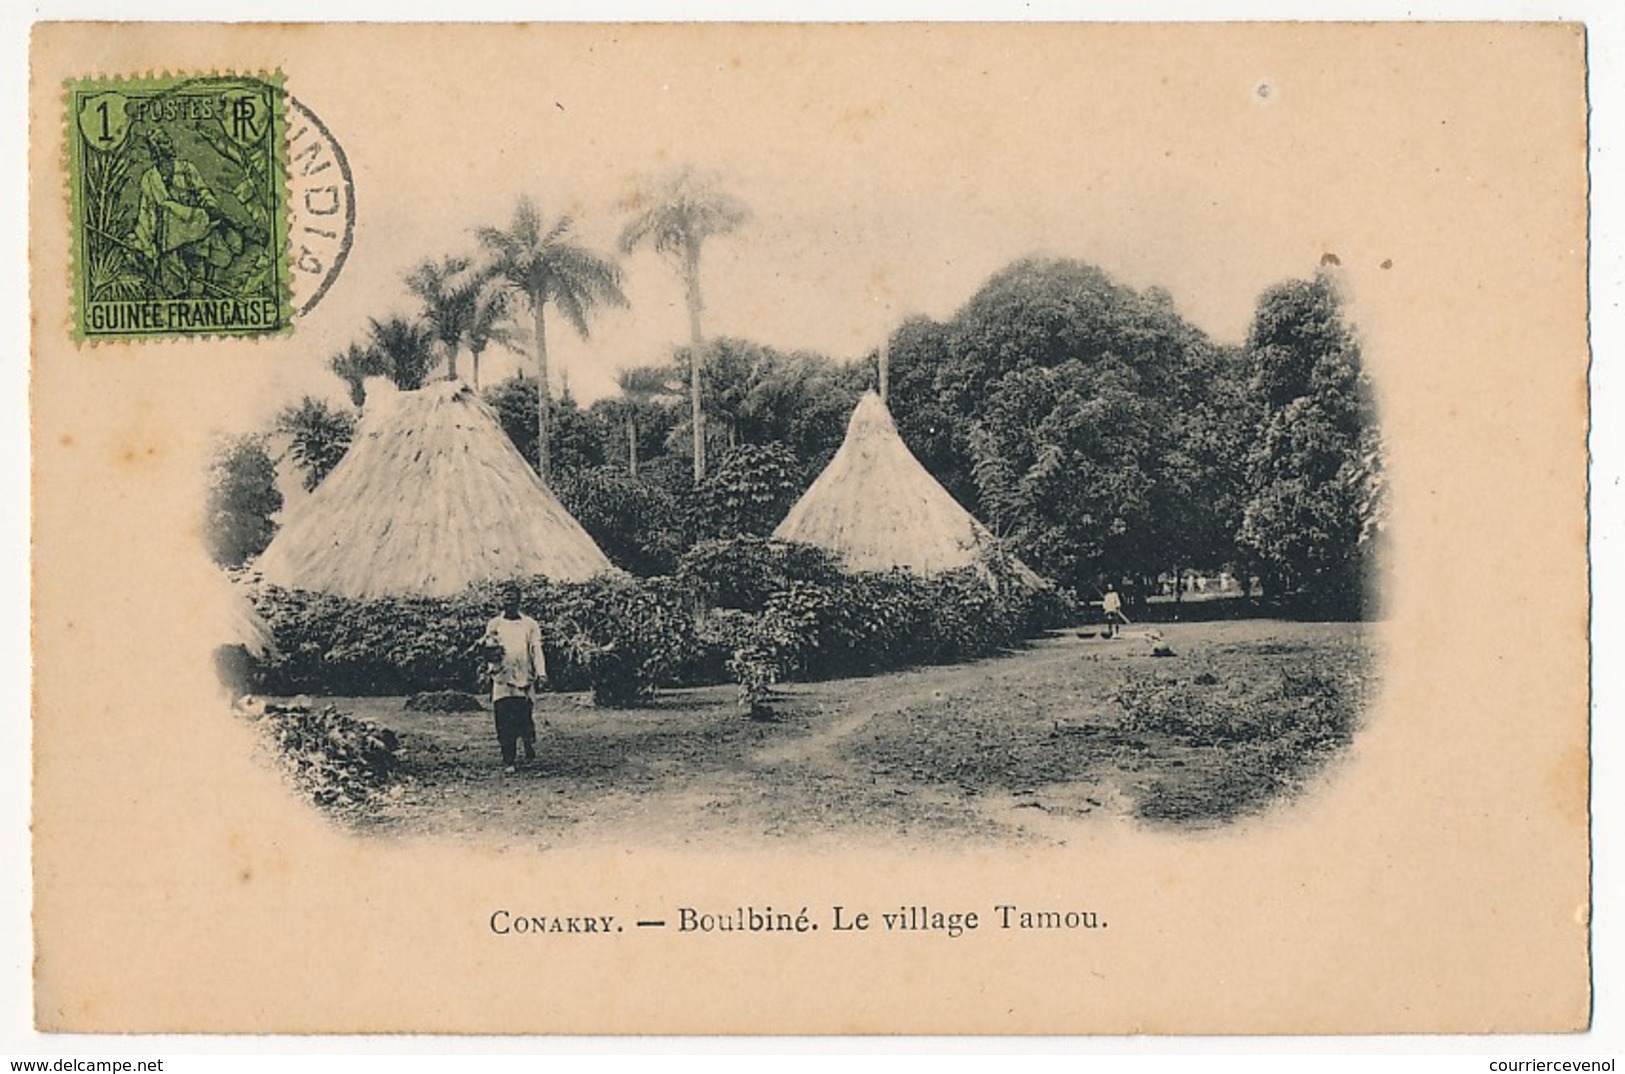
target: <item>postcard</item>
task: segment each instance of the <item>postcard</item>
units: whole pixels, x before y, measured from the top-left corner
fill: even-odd
[[[32,31],[29,180],[33,490],[33,841],[35,1026],[49,1032],[589,1034],[1282,1034],[1579,1032],[1590,1022],[1586,35],[1576,24],[45,24]]]

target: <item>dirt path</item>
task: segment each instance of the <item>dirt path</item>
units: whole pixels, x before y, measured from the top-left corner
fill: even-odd
[[[439,715],[405,712],[398,698],[335,699],[340,707],[397,730],[408,752],[405,787],[364,822],[366,830],[452,837],[543,847],[610,839],[673,845],[793,840],[847,845],[866,838],[1036,840],[1061,843],[1083,822],[1132,823],[1139,794],[1169,773],[1194,779],[1215,751],[1192,750],[1175,737],[1116,733],[1122,712],[1109,700],[1127,673],[1189,675],[1208,667],[1255,677],[1284,660],[1318,662],[1330,652],[1364,645],[1360,627],[1344,625],[1221,623],[1169,627],[1167,634],[1180,659],[1153,660],[1147,645],[1063,637],[1046,639],[1021,652],[973,663],[781,688],[773,721],[749,721],[738,712],[731,686],[664,692],[652,709],[596,710],[584,695],[547,695],[538,705],[540,759],[514,777],[502,776],[489,714]]]

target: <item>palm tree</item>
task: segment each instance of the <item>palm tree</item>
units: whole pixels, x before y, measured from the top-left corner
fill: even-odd
[[[403,391],[415,390],[422,387],[435,363],[434,334],[427,325],[396,315],[383,322],[369,317],[371,333],[370,346],[378,355],[385,374]]]
[[[329,406],[326,402],[306,395],[299,404],[285,407],[276,418],[275,431],[289,438],[288,454],[302,472],[302,485],[306,491],[313,491],[344,456],[353,439],[356,423],[354,414],[350,411]]]
[[[353,404],[358,407],[363,406],[365,395],[364,383],[367,377],[387,375],[389,371],[385,365],[385,358],[377,349],[352,342],[346,350],[335,353],[329,358],[329,367],[347,386]]]
[[[589,335],[588,314],[597,304],[627,305],[620,287],[620,272],[615,263],[570,240],[571,217],[561,216],[544,230],[538,208],[527,198],[520,198],[510,228],[481,227],[475,231],[481,244],[493,255],[492,273],[512,290],[524,296],[533,316],[538,402],[538,472],[545,483],[550,477],[550,452],[549,441],[551,409],[544,311],[551,302],[585,340]]]
[[[683,283],[688,312],[692,352],[690,384],[695,483],[702,481],[705,471],[705,450],[701,396],[701,367],[703,359],[702,300],[699,271],[702,246],[707,238],[733,233],[750,219],[750,211],[743,202],[720,189],[714,180],[686,167],[669,176],[655,188],[634,194],[625,205],[632,216],[621,232],[620,247],[625,254],[646,243],[674,265]]]
[[[511,292],[501,286],[494,286],[492,281],[484,280],[475,300],[474,310],[466,335],[471,357],[472,386],[478,391],[480,380],[480,360],[485,349],[493,342],[513,349],[519,343],[509,317],[509,303]]]
[[[423,317],[432,334],[446,351],[447,379],[457,379],[457,356],[462,343],[471,328],[480,294],[486,282],[471,271],[468,258],[447,256],[438,261],[424,260],[406,276],[407,287],[423,302]]]
[[[635,478],[638,473],[638,417],[640,409],[646,408],[658,397],[673,394],[672,371],[669,367],[634,367],[620,370],[617,376],[617,383],[625,399],[624,415],[628,441],[628,473]]]

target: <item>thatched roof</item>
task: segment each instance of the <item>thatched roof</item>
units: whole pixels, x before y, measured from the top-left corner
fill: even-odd
[[[248,596],[239,586],[228,579],[222,578],[215,609],[218,645],[240,645],[255,656],[263,656],[276,651],[273,635],[268,625],[255,609]]]
[[[852,415],[844,442],[828,465],[773,532],[775,538],[814,544],[835,553],[847,570],[862,571],[903,567],[925,576],[981,563],[983,556],[997,547],[998,541],[935,480],[904,443],[885,404],[871,390],[860,399]]]
[[[443,382],[412,392],[370,394],[351,449],[309,497],[291,510],[258,565],[266,582],[362,599],[399,595],[450,596],[475,582],[542,575],[556,581],[581,581],[612,568],[602,551],[537,476],[502,430],[494,412],[463,383]]]

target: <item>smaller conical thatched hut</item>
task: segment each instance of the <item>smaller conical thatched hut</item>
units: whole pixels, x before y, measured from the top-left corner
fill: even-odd
[[[292,509],[258,564],[266,582],[361,599],[407,595],[450,596],[477,582],[542,575],[555,581],[582,581],[612,568],[608,559],[529,466],[503,431],[493,410],[461,382],[443,382],[412,392],[372,393],[350,450],[310,497]]]
[[[845,568],[852,571],[876,571],[902,567],[925,576],[979,564],[999,546],[993,535],[955,500],[920,463],[902,439],[884,402],[872,391],[863,395],[853,412],[844,441],[832,460],[773,532],[773,538],[817,545],[836,554]]]

